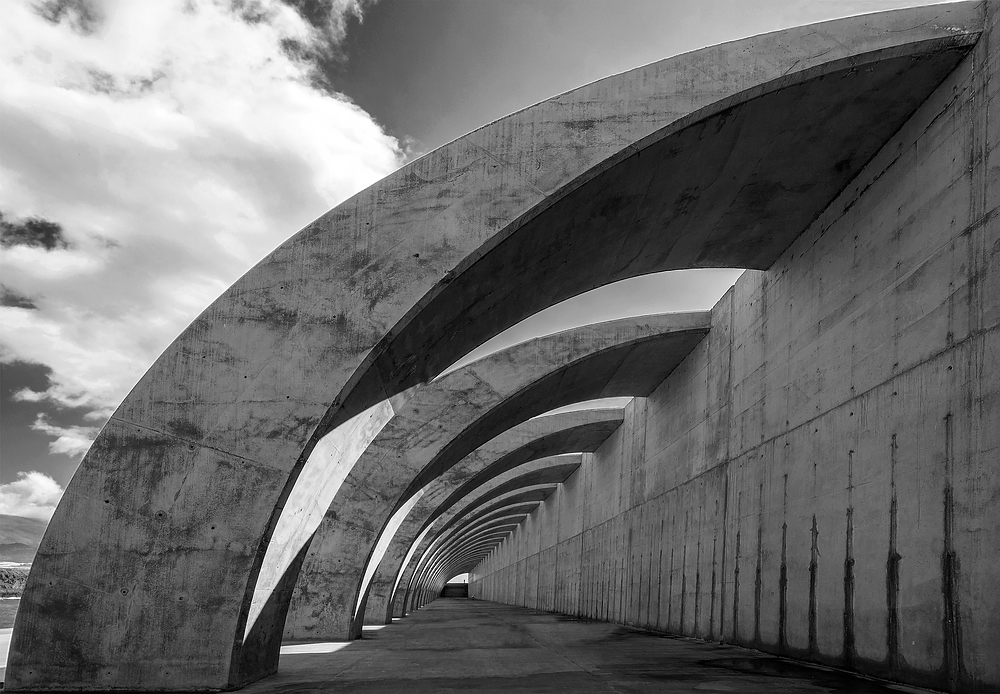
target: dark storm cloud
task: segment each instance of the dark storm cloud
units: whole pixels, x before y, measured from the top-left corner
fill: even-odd
[[[375,4],[376,0],[344,0],[338,3],[327,0],[279,0],[285,5],[295,10],[313,29],[315,33],[311,41],[289,38],[282,40],[281,47],[286,56],[308,69],[311,86],[328,94],[354,101],[338,87],[336,76],[342,74],[348,61],[348,55],[344,48],[344,42],[362,21],[362,14]]]
[[[4,306],[16,308],[29,309],[36,309],[37,307],[30,298],[4,285],[0,284],[0,306]]]
[[[294,9],[307,21],[316,29],[325,31],[335,24],[335,15],[339,20],[339,13],[335,14],[333,3],[328,0],[282,0],[283,3]]]
[[[8,248],[19,245],[23,246],[43,248],[47,250],[65,249],[70,247],[69,242],[65,239],[61,225],[38,217],[31,217],[18,221],[10,220],[0,211],[0,246]]]
[[[51,23],[56,24],[66,21],[81,34],[87,35],[92,34],[101,23],[102,17],[96,3],[85,0],[46,0],[36,3],[35,9],[38,14]]]

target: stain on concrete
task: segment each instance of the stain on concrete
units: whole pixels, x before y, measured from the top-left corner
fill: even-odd
[[[896,470],[898,446],[895,433],[891,435],[890,458],[890,497],[888,553],[886,561],[886,638],[887,664],[891,673],[897,673],[903,665],[900,649],[899,596],[900,565],[902,558],[898,551],[898,501],[896,485]]]
[[[843,573],[844,591],[843,626],[843,638],[842,657],[846,668],[852,668],[856,659],[854,603],[855,599],[854,561],[854,508],[852,503],[854,450],[848,452],[848,503],[846,511],[845,550],[845,556]]]

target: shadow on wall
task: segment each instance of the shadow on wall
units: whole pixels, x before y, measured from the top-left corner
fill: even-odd
[[[311,534],[310,515],[326,513],[330,483],[340,483],[397,407],[456,360],[502,330],[560,301],[610,282],[664,270],[698,267],[769,268],[953,69],[976,41],[982,22],[980,6],[965,4],[880,14],[783,31],[706,49],[608,78],[511,115],[406,166],[311,224],[240,279],[164,352],[103,429],[72,480],[39,550],[25,595],[12,649],[11,688],[171,689],[233,688],[274,671],[287,598]],[[66,633],[96,635],[67,645]],[[54,615],[52,603],[79,607]],[[371,521],[381,527],[394,510],[390,510]],[[142,628],[154,609],[156,629]],[[289,516],[288,533],[275,532]],[[191,571],[177,572],[179,556]]]

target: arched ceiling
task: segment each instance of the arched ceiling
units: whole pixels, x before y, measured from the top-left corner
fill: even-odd
[[[500,475],[471,491],[458,505],[453,505],[430,523],[431,530],[423,536],[408,562],[403,568],[397,591],[405,592],[412,589],[414,582],[419,580],[419,575],[433,553],[454,529],[480,512],[489,512],[517,503],[544,500],[562,482],[575,472],[579,465],[577,456],[560,455],[532,461]]]
[[[561,453],[593,451],[620,425],[623,415],[622,409],[597,409],[576,411],[534,418],[509,429],[477,449],[425,488],[421,497],[399,524],[380,554],[375,552],[369,557],[366,575],[370,570],[371,580],[368,586],[362,584],[355,618],[370,624],[387,624],[389,601],[403,561],[409,549],[431,520],[443,510],[442,505],[471,479],[484,475],[483,481],[531,460]],[[384,530],[379,540],[380,546],[385,536]],[[286,620],[286,636],[290,620]],[[303,569],[303,575],[308,569],[308,563]],[[291,608],[295,609],[295,595]]]
[[[343,639],[360,632],[360,623],[352,633],[352,622],[366,567],[381,534],[400,507],[482,445],[533,416],[567,404],[605,395],[647,395],[708,334],[710,314],[703,312],[626,319],[584,327],[531,340],[485,357],[425,386],[399,407],[375,436],[338,488],[323,477],[302,488],[325,484],[332,495],[324,515],[314,512],[319,509],[289,497],[285,509],[303,508],[301,513],[284,513],[272,537],[276,552],[265,557],[247,627],[249,633],[259,621],[267,625],[285,621],[284,633],[296,638]],[[272,618],[264,610],[282,582],[283,587],[292,582],[289,570],[304,544],[303,529],[311,517],[317,521],[293,613]]]
[[[282,620],[301,551],[328,507],[328,494],[351,475],[370,480],[377,470],[355,466],[382,429],[449,364],[517,321],[568,297],[619,279],[662,270],[712,266],[766,268],[833,198],[975,43],[983,21],[976,3],[908,9],[776,32],[679,56],[581,87],[486,126],[402,168],[309,225],[241,278],[186,329],[148,371],[107,423],[79,468],[49,526],[29,578],[13,636],[7,678],[14,686],[156,689],[233,688],[275,671]],[[376,527],[450,464],[499,432],[511,413],[498,411],[496,422],[468,427],[426,464],[413,468],[410,491],[390,492]],[[293,554],[269,565],[274,546],[288,543]],[[380,479],[370,487],[378,504],[383,497]]]

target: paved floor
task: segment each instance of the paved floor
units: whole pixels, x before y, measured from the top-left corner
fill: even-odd
[[[341,692],[364,693],[475,692],[629,692],[738,692],[768,694],[779,692],[913,692],[922,690],[858,678],[834,670],[807,666],[744,649],[652,634],[628,628],[467,599],[439,599],[411,616],[381,629],[366,629],[363,640],[347,643],[284,645],[278,674],[241,690],[246,693]]]

